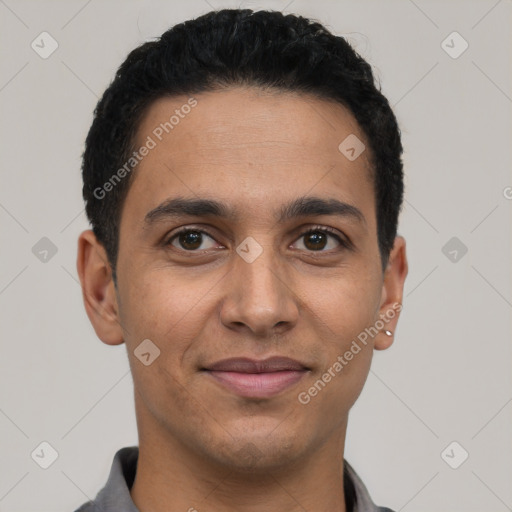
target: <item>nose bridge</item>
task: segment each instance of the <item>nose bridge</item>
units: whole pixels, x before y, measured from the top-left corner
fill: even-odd
[[[296,321],[297,309],[290,283],[287,278],[285,268],[281,263],[271,243],[267,245],[261,245],[254,239],[247,239],[238,246],[232,268],[230,285],[227,291],[227,307],[224,312],[223,322],[233,324],[244,324],[256,333],[265,333],[283,323],[291,324]]]
[[[234,272],[247,284],[249,295],[253,293],[257,294],[262,293],[266,294],[269,300],[273,298],[273,295],[279,295],[281,286],[284,286],[282,281],[284,277],[278,276],[279,270],[279,264],[271,246],[267,245],[264,249],[261,247],[261,253],[252,260],[246,259],[241,255],[236,262]],[[256,250],[251,247],[250,251]]]

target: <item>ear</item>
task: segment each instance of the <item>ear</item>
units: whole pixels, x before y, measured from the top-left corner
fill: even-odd
[[[384,322],[384,328],[374,337],[374,348],[377,350],[383,350],[389,348],[393,342],[399,316],[402,306],[404,282],[408,272],[408,266],[406,254],[406,243],[404,237],[398,236],[395,239],[393,248],[391,252],[386,270],[385,270],[379,314],[380,319]],[[386,330],[391,331],[392,335],[390,336],[385,333]]]
[[[116,345],[124,343],[123,330],[119,322],[118,306],[115,287],[112,277],[112,271],[104,247],[96,238],[92,230],[82,232],[78,241],[77,269],[82,289],[82,294],[86,311],[97,335],[105,344]]]

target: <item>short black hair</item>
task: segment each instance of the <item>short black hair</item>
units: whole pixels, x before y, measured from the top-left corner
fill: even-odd
[[[83,190],[87,215],[95,235],[105,248],[115,281],[121,211],[133,174],[126,165],[135,149],[134,144],[140,122],[151,103],[160,98],[226,89],[235,86],[248,86],[287,92],[305,93],[321,99],[337,101],[350,110],[365,135],[369,146],[374,187],[378,241],[383,271],[386,267],[397,232],[398,218],[402,206],[403,190],[402,148],[400,131],[394,114],[387,100],[376,85],[371,67],[343,37],[335,36],[319,22],[296,15],[274,11],[243,9],[224,9],[210,12],[197,18],[175,25],[154,41],[146,42],[130,52],[95,108],[93,121],[86,139],[82,160]]]

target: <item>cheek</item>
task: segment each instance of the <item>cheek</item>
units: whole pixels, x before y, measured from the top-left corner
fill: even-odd
[[[373,354],[373,342],[364,330],[373,324],[380,297],[376,280],[361,273],[350,273],[346,271],[343,276],[330,280],[328,287],[311,289],[308,293],[312,316],[312,320],[316,326],[315,330],[321,340],[319,359],[323,364],[316,376],[316,390],[324,396],[318,403],[322,402],[324,407],[352,406],[361,391],[368,374]],[[312,389],[312,395],[316,392]]]
[[[190,273],[158,270],[153,272],[140,273],[141,278],[130,280],[129,287],[126,291],[126,298],[123,302],[122,314],[129,332],[129,342],[134,343],[139,339],[150,338],[162,349],[172,344],[174,352],[178,352],[198,333],[202,326],[201,320],[206,318],[206,310],[208,303],[208,296],[213,290],[219,278],[214,278],[202,276],[195,277]]]
[[[331,276],[322,286],[318,286],[318,282],[313,283],[306,281],[302,284],[307,303],[313,314],[313,318],[322,333],[322,337],[332,342],[334,348],[340,352],[352,339],[356,337],[367,327],[373,323],[380,299],[380,290],[377,279],[373,278],[369,272],[359,272],[348,269],[343,269],[338,276]]]
[[[325,373],[319,377],[307,391],[307,393],[312,394],[317,393],[317,398],[312,398],[312,401],[317,400],[318,411],[320,416],[324,418],[326,423],[335,426],[346,417],[362,391],[369,372],[373,351],[369,345],[361,347],[361,351],[354,355],[350,361],[345,361],[340,371],[336,372],[339,368],[335,364],[331,364]],[[345,354],[346,350],[340,354],[341,355]]]
[[[213,292],[215,284],[218,280],[205,277],[194,279],[189,273],[180,275],[176,272],[166,272],[161,269],[157,272],[139,273],[140,278],[127,280],[120,311],[127,334],[125,339],[136,390],[145,406],[150,409],[155,417],[165,417],[176,410],[187,411],[198,400],[188,388],[189,368],[184,362],[195,347],[195,341],[200,339],[206,321],[212,314],[208,294]],[[155,344],[159,351],[158,356],[147,367],[137,358],[136,353],[141,341],[147,339]]]
[[[158,269],[144,274],[140,272],[140,278],[131,280],[125,294],[122,311],[127,329],[126,343],[134,380],[143,400],[156,416],[171,409],[187,410],[195,400],[199,399],[193,392],[193,378],[201,341],[205,339],[205,333],[214,333],[214,328],[210,325],[215,315],[215,296],[223,282],[220,276],[195,275],[191,272],[178,272],[171,270]],[[150,366],[144,366],[137,358],[135,354],[138,345],[145,339],[149,339],[158,347],[159,355]]]

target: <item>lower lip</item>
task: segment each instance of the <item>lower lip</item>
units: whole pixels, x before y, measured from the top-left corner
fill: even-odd
[[[266,398],[274,396],[297,383],[307,372],[307,370],[299,371],[286,370],[284,371],[261,373],[245,373],[221,371],[207,371],[218,382],[228,389],[243,397],[260,398]]]

